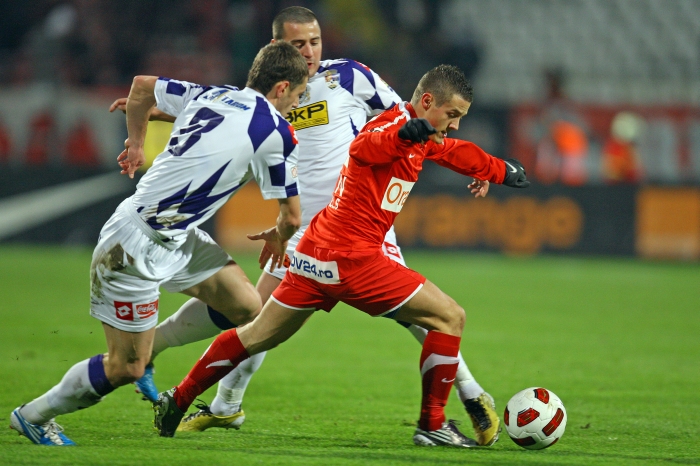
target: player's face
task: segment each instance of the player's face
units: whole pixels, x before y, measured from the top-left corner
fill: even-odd
[[[430,104],[426,109],[424,117],[437,130],[436,134],[429,136],[435,143],[441,144],[449,131],[453,131],[458,129],[461,118],[467,114],[471,103],[465,100],[461,97],[455,94],[451,100],[444,103],[440,106],[436,106],[433,99]]]
[[[309,71],[309,77],[315,75],[320,66],[322,47],[321,34],[320,27],[317,21],[301,24],[295,23],[284,23],[284,36],[282,40],[286,41],[298,48],[302,55],[306,60]]]
[[[293,108],[297,108],[299,104],[299,97],[306,89],[307,83],[307,79],[301,84],[292,90],[290,87],[286,87],[284,94],[279,98],[277,103],[275,104],[275,108],[283,115],[287,115]]]

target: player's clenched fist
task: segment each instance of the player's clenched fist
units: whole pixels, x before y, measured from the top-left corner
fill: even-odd
[[[401,127],[398,132],[399,139],[409,140],[415,143],[420,143],[428,141],[430,135],[434,134],[438,131],[425,119],[419,118],[415,118],[410,120]]]
[[[529,186],[530,182],[526,178],[526,173],[524,167],[518,160],[512,158],[504,160],[506,167],[506,175],[503,184],[510,187],[525,188]]]

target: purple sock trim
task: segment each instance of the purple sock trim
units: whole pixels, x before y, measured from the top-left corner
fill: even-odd
[[[103,364],[103,354],[99,354],[89,359],[88,367],[89,379],[91,384],[98,395],[104,396],[113,391],[114,388],[106,377]]]

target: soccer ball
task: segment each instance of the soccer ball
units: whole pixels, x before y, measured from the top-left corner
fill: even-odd
[[[505,408],[504,419],[506,430],[513,441],[520,446],[527,449],[535,450],[547,448],[557,442],[563,434],[566,426],[567,414],[562,402],[554,393],[544,388],[533,387],[518,392],[510,399]]]

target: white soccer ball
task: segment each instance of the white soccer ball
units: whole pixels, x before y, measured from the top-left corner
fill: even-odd
[[[567,415],[563,404],[559,397],[545,388],[533,387],[517,392],[509,401],[506,406],[504,416],[504,423],[509,436],[515,443],[524,448],[534,450],[546,448],[557,442],[563,434],[567,423]]]

